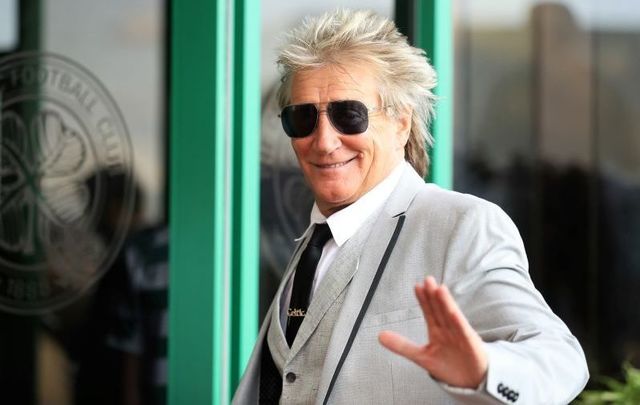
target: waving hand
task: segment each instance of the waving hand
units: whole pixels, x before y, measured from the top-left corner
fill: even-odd
[[[437,284],[433,277],[428,277],[425,281],[415,286],[415,293],[423,312],[428,329],[429,341],[425,344],[419,344],[411,341],[403,336],[391,331],[383,331],[379,336],[379,340],[383,346],[397,354],[405,357],[426,370],[433,377],[441,382],[454,386],[468,388],[476,388],[483,380],[487,371],[487,356],[484,350],[480,336],[475,332],[455,302],[446,286]]]

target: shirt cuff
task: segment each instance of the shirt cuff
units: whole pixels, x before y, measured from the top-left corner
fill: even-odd
[[[485,376],[479,385],[475,389],[471,388],[466,388],[453,386],[439,381],[439,383],[445,390],[451,393],[466,395],[473,395],[482,392],[486,392],[487,374]]]

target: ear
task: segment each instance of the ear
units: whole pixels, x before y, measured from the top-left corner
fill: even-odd
[[[409,136],[411,130],[412,116],[412,111],[409,107],[405,107],[407,108],[397,110],[395,119],[396,125],[396,138],[398,143],[396,147],[403,149],[408,142]]]

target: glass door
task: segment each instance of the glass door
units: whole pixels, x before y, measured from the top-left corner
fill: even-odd
[[[163,403],[166,387],[167,308],[166,151],[166,108],[165,69],[166,5],[161,1],[91,1],[7,0],[0,4],[0,402],[11,404],[106,404]]]

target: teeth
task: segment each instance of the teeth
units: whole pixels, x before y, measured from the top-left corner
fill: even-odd
[[[341,162],[343,163],[339,163],[328,165],[320,165],[321,168],[336,168],[344,166],[347,162]]]

